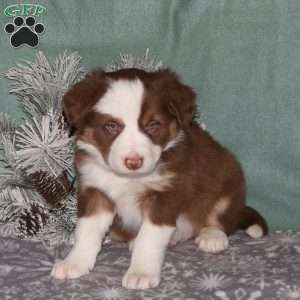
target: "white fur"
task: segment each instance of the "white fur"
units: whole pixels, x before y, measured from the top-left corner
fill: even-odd
[[[140,194],[150,187],[155,190],[161,191],[170,186],[174,174],[170,173],[162,174],[158,166],[151,174],[139,177],[130,177],[120,176],[112,171],[107,167],[101,154],[94,146],[78,141],[76,146],[80,149],[87,151],[90,155],[89,159],[77,167],[81,178],[81,183],[83,187],[93,187],[98,189],[107,194],[116,206],[116,212],[121,218],[124,226],[137,231],[141,225],[142,219],[141,212],[137,204],[137,200]]]
[[[170,246],[174,246],[179,243],[187,240],[193,237],[195,233],[194,228],[192,224],[184,215],[180,215],[176,221],[176,228],[172,235],[170,239]],[[129,250],[131,253],[134,247],[135,239],[134,239],[129,242]]]
[[[144,92],[144,87],[142,83],[139,79],[134,80],[120,80],[111,82],[110,86],[105,94],[95,106],[95,111],[111,115],[112,117],[120,119],[124,124],[125,126],[123,130],[116,138],[111,145],[108,157],[108,163],[113,171],[120,175],[142,175],[151,173],[155,168],[158,160],[162,151],[161,147],[152,143],[151,139],[141,132],[138,123],[142,107]],[[124,165],[125,158],[129,157],[136,155],[144,158],[142,167],[136,170],[130,170]]]
[[[166,247],[175,228],[170,226],[162,225],[164,226],[155,225],[149,221],[145,220],[134,242],[133,251],[130,266],[122,281],[123,286],[130,289],[145,289],[158,286],[160,280],[160,272],[164,257]]]
[[[177,220],[176,223],[176,229],[171,238],[170,243],[171,245],[175,245],[180,242],[187,240],[193,237],[194,235],[194,228],[192,224],[187,219],[184,215],[180,215]]]
[[[250,237],[255,238],[261,238],[263,235],[263,230],[261,226],[257,224],[253,224],[255,225],[252,225],[246,229],[246,232]]]
[[[100,214],[96,214],[89,217],[80,218],[77,223],[75,235],[75,243],[71,251],[63,261],[56,262],[52,270],[51,275],[56,278],[61,279],[67,279],[76,278],[88,273],[94,266],[96,259],[96,257],[101,248],[102,239],[109,228],[113,220],[113,214],[108,212],[103,212]]]
[[[224,250],[227,249],[229,244],[227,236],[223,231],[217,228],[213,227],[206,227],[201,230],[199,235],[198,236],[195,240],[195,241],[199,248],[200,249],[206,252],[212,253],[216,253]]]

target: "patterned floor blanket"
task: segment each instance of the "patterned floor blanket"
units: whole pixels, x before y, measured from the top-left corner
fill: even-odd
[[[150,290],[138,291],[127,290],[121,287],[122,277],[128,267],[130,255],[126,244],[107,241],[97,259],[97,263],[94,270],[89,274],[79,279],[62,282],[49,276],[54,260],[65,256],[69,249],[63,245],[49,251],[42,243],[20,240],[6,237],[0,238],[0,300],[6,300],[10,299],[17,300],[27,299],[34,300],[42,299],[47,300],[101,300],[134,299],[163,300],[167,299],[178,300],[254,300],[258,299],[269,300],[291,300],[300,299],[300,232],[284,231],[286,232],[274,232],[262,239],[256,240],[251,239],[241,232],[230,237],[230,248],[221,254],[206,254],[197,250],[195,245],[192,241],[184,243],[168,249],[162,273],[162,281],[159,287]]]

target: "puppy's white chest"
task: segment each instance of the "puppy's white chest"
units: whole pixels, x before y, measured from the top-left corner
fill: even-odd
[[[116,210],[117,215],[121,218],[123,225],[126,228],[134,231],[138,230],[142,222],[142,213],[138,201],[141,194],[145,191],[145,186],[138,182],[125,178],[116,178],[116,185],[114,188],[107,190],[107,193],[112,200],[115,204]]]
[[[145,185],[137,181],[133,181],[132,179],[124,177],[120,177],[99,167],[93,160],[87,162],[79,168],[81,175],[82,184],[85,186],[91,186],[97,188],[105,193],[115,204],[116,212],[121,219],[124,226],[129,229],[134,230],[138,230],[142,221],[141,211],[138,205],[138,197],[145,189]]]
[[[126,194],[124,193],[122,197],[121,195],[118,199],[114,199],[114,200],[116,207],[116,212],[117,214],[121,219],[124,227],[131,230],[136,231],[138,230],[141,225],[142,221],[142,215],[141,210],[138,204],[138,195],[134,194]]]
[[[139,178],[131,178],[118,176],[115,174],[104,168],[102,162],[92,157],[83,164],[79,166],[78,170],[81,176],[81,184],[85,187],[94,187],[105,193],[115,204],[116,212],[121,219],[124,226],[129,229],[137,231],[142,223],[142,212],[138,202],[141,195],[148,189],[159,191],[161,191],[170,186],[170,181],[174,175],[168,173],[162,176],[157,170],[147,176]]]

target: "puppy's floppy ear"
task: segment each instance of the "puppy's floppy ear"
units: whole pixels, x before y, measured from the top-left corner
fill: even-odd
[[[107,81],[105,76],[105,72],[98,70],[100,71],[95,71],[89,74],[82,80],[74,85],[70,90],[65,93],[63,100],[64,112],[67,119],[69,123],[72,127],[78,128],[86,115],[92,108],[97,102],[100,98],[105,92],[107,88]]]
[[[191,88],[180,81],[177,75],[173,72],[167,69],[157,72],[158,78],[157,82],[160,86],[159,89],[163,94],[167,103],[167,107],[169,111],[176,119],[179,126],[185,129],[190,126],[194,116],[196,112],[196,96],[195,92]]]

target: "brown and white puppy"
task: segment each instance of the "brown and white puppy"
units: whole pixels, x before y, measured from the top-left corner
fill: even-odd
[[[267,225],[263,218],[252,208],[245,206],[246,189],[244,176],[240,165],[231,153],[218,143],[193,120],[196,112],[195,95],[191,88],[180,82],[177,76],[169,70],[150,72],[134,69],[125,69],[113,72],[96,71],[88,75],[65,94],[64,101],[65,113],[71,125],[77,129],[76,155],[75,160],[79,177],[78,212],[79,218],[75,234],[76,239],[73,248],[65,260],[56,263],[52,271],[53,276],[60,279],[75,278],[87,273],[93,268],[105,234],[111,229],[115,237],[132,239],[132,256],[130,266],[123,279],[123,286],[132,289],[143,289],[157,286],[160,281],[160,273],[165,251],[168,244],[173,244],[194,237],[198,248],[206,252],[220,252],[228,247],[227,235],[242,227],[251,237],[258,238],[267,232]]]

